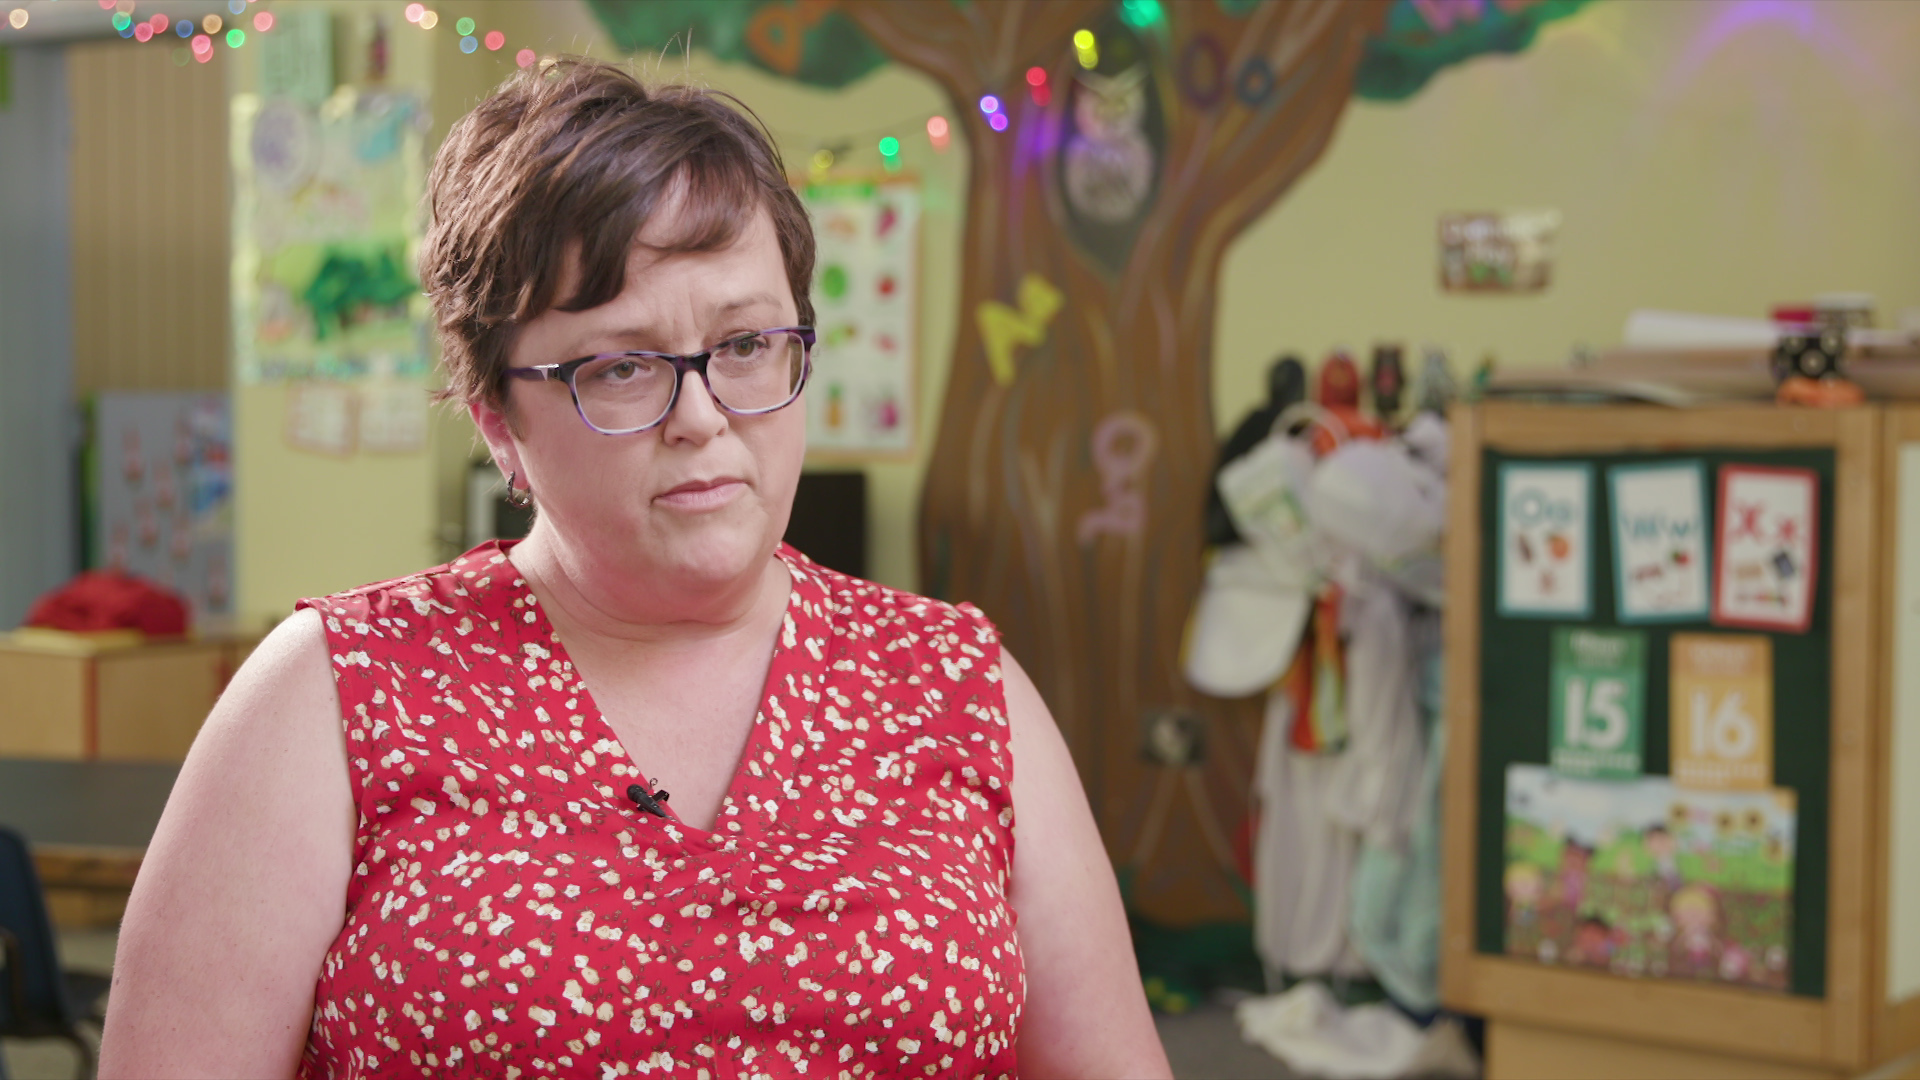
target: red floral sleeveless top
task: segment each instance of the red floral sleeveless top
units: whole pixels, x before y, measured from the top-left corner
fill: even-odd
[[[755,726],[712,833],[639,810],[625,792],[644,772],[605,723],[538,604],[499,543],[485,544],[442,568],[303,604],[322,613],[338,688],[359,818],[345,922],[323,964],[301,1076],[698,1077],[1012,1076],[1025,979],[1008,894],[1013,850],[1010,753],[996,631],[976,609],[924,599],[837,574],[782,546],[793,586]]]

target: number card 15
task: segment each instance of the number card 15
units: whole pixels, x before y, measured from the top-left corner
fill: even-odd
[[[1559,774],[1583,778],[1628,779],[1640,777],[1643,767],[1645,700],[1645,636],[1639,632],[1560,627],[1553,632],[1551,680],[1551,766]]]

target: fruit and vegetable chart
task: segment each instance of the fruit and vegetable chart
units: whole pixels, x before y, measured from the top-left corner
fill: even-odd
[[[1484,450],[1482,494],[1479,787],[1475,922],[1479,953],[1630,978],[1706,982],[1786,995],[1824,997],[1826,977],[1832,589],[1829,544],[1834,522],[1835,453],[1826,449],[1728,450],[1545,457]]]

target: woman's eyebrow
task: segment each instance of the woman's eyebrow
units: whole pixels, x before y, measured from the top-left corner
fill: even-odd
[[[779,299],[769,293],[760,292],[733,299],[718,305],[712,309],[714,316],[722,316],[746,309],[771,306],[779,307]]]

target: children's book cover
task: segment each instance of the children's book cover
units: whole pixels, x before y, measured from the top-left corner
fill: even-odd
[[[1566,778],[1540,765],[1510,765],[1506,774],[1505,953],[1543,963],[1603,970],[1622,975],[1721,982],[1783,992],[1788,988],[1796,819],[1795,793],[1782,789],[1752,792],[1714,792],[1679,789],[1666,776],[1614,782]]]

